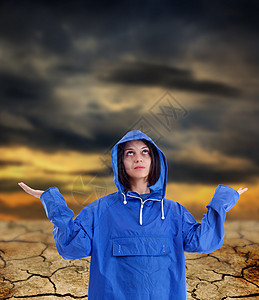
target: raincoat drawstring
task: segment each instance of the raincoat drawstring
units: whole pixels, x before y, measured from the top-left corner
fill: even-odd
[[[164,220],[165,218],[164,213],[164,209],[163,204],[164,198],[161,199],[163,200],[153,199],[146,199],[148,200],[161,201],[161,212],[162,216],[161,219]],[[142,202],[144,201],[139,197],[135,197],[135,198],[139,198],[141,201],[140,214],[140,216],[139,221],[141,226],[142,224],[142,215],[144,203],[146,201]],[[121,192],[124,197],[124,199],[123,203],[126,204],[127,204],[126,195],[122,192]]]
[[[163,203],[164,197],[161,201],[161,207],[162,215],[161,219],[164,220],[165,219],[164,212]]]
[[[122,192],[123,196],[124,196],[124,200],[123,203],[126,204],[127,204],[127,202],[125,194]]]

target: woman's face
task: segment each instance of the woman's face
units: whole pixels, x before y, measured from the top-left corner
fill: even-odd
[[[149,170],[150,172],[151,160],[150,151],[146,144],[143,141],[139,140],[133,140],[135,141],[130,141],[125,144],[124,152],[123,157],[123,161],[125,168],[126,172],[130,178],[131,179],[137,179],[146,178],[146,182],[148,180]]]

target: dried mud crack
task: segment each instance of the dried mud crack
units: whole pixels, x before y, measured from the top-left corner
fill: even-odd
[[[46,221],[18,221],[0,221],[0,299],[61,299],[87,299],[88,282],[90,261],[89,257],[84,259],[67,261],[61,258],[57,252],[52,234],[53,226],[47,219]],[[259,221],[226,221],[225,226],[225,240],[222,248],[210,254],[185,253],[186,261],[187,287],[188,299],[206,300],[211,299],[217,300],[244,299],[259,299]]]

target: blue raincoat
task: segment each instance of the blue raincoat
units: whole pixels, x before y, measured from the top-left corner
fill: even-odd
[[[202,222],[198,223],[186,208],[177,202],[165,198],[167,179],[167,162],[163,153],[150,138],[140,131],[134,130],[129,132],[113,147],[111,155],[115,181],[118,191],[100,198],[85,207],[73,221],[74,213],[68,208],[64,199],[57,187],[51,187],[42,193],[41,199],[47,215],[54,225],[53,234],[58,252],[65,260],[79,259],[84,257],[91,256],[88,296],[89,300],[178,300],[187,299],[185,263],[184,251],[188,252],[209,253],[223,246],[224,234],[224,223],[226,212],[234,206],[239,197],[239,193],[232,188],[221,184],[217,187],[213,197],[207,207],[208,211],[203,216]],[[119,143],[143,138],[154,144],[157,148],[160,157],[161,171],[160,177],[154,185],[149,187],[151,192],[140,196],[137,192],[130,191],[125,193],[125,189],[118,180],[117,157],[117,148]]]

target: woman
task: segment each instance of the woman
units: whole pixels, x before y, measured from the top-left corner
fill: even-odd
[[[118,191],[100,198],[85,207],[73,221],[74,214],[67,206],[65,200],[56,187],[51,187],[45,191],[34,190],[22,183],[18,183],[26,192],[41,199],[47,215],[54,225],[53,234],[58,252],[65,259],[70,260],[91,256],[88,296],[89,300],[101,299],[114,300],[156,300],[187,299],[184,251],[190,252],[209,253],[221,247],[224,239],[224,223],[226,212],[234,206],[240,196],[247,188],[236,191],[232,188],[221,184],[217,187],[212,199],[207,206],[208,210],[204,215],[201,223],[196,222],[192,215],[181,204],[165,198],[167,178],[167,163],[164,154],[149,137],[140,131],[134,130],[129,132],[113,147],[111,155],[115,181]]]

